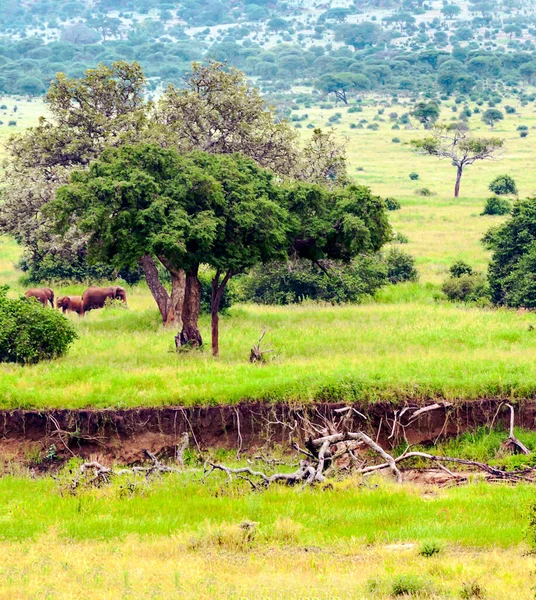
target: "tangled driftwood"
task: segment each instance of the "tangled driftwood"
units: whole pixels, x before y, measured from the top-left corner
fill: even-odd
[[[374,440],[370,434],[363,431],[349,431],[354,426],[353,415],[357,414],[365,423],[368,418],[351,406],[334,410],[332,420],[318,413],[318,421],[314,423],[301,414],[291,428],[295,439],[305,439],[304,449],[294,442],[293,447],[302,458],[294,466],[294,471],[270,472],[279,465],[285,465],[289,470],[293,465],[280,459],[267,458],[258,453],[249,461],[247,466],[230,466],[209,460],[205,462],[204,479],[218,471],[226,474],[230,482],[234,477],[245,480],[255,489],[269,486],[275,483],[290,485],[309,485],[326,482],[329,478],[343,471],[350,471],[365,477],[376,472],[388,470],[399,484],[404,480],[401,465],[413,459],[426,462],[441,470],[455,483],[467,481],[467,470],[483,473],[486,481],[536,482],[536,467],[508,471],[482,462],[412,450],[410,444],[400,456],[395,457],[379,444],[381,422]],[[137,466],[116,470],[94,461],[82,464],[78,476],[72,481],[72,488],[76,489],[81,483],[96,485],[110,482],[115,476],[130,475],[143,475],[148,479],[151,475],[183,471],[184,453],[189,443],[188,433],[184,433],[176,449],[175,460],[179,467],[166,465],[146,449],[144,453],[151,463],[147,466]],[[409,406],[396,413],[389,438],[393,436],[397,427],[403,429],[423,415],[439,409],[448,409],[451,405],[447,403],[437,403],[424,407]],[[515,453],[530,454],[529,449],[514,436],[515,407],[506,402],[499,406],[491,424],[491,429],[499,412],[505,405],[510,411],[510,427],[508,437],[503,444],[504,448]],[[243,440],[240,431],[240,421],[237,413],[238,443],[237,458],[242,450]],[[269,472],[254,467],[254,462],[263,462]],[[463,467],[464,472],[452,471],[447,465]]]

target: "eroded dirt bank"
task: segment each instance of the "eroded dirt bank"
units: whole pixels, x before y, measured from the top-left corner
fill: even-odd
[[[184,432],[188,432],[191,447],[203,450],[210,448],[241,449],[246,452],[278,445],[290,448],[294,441],[303,442],[304,432],[312,426],[325,426],[326,421],[345,421],[341,426],[349,430],[365,430],[387,449],[405,440],[411,443],[430,443],[442,437],[453,436],[482,425],[499,424],[507,428],[511,414],[504,400],[487,399],[450,405],[441,403],[433,409],[418,414],[416,405],[377,404],[368,406],[331,403],[308,405],[241,404],[234,406],[180,408],[176,407],[117,410],[64,410],[36,411],[22,410],[0,411],[0,460],[29,464],[46,462],[47,455],[56,461],[76,456],[131,464],[142,460],[144,448],[160,456],[172,456]],[[532,430],[536,427],[536,400],[527,401],[515,405],[515,425]]]

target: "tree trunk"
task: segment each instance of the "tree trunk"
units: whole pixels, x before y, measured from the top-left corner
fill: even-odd
[[[200,310],[201,291],[198,276],[198,265],[186,273],[185,292],[183,309],[182,314],[182,329],[179,335],[176,336],[176,348],[187,345],[194,347],[201,346],[203,342],[198,326],[198,321]]]
[[[457,171],[457,175],[454,193],[454,197],[457,198],[459,197],[460,188],[461,180],[463,173],[463,168],[459,167],[458,167]]]
[[[170,273],[172,284],[171,297],[160,280],[157,267],[153,258],[149,255],[145,255],[140,260],[148,286],[156,302],[160,312],[163,325],[175,324],[181,320],[182,308],[184,300],[185,276],[183,270],[171,268],[163,258],[158,258]]]
[[[218,269],[212,281],[211,304],[211,323],[212,345],[212,353],[213,357],[219,357],[219,307],[227,284],[232,275],[231,270],[227,271],[221,283],[218,282],[221,275],[221,271]]]
[[[166,326],[181,322],[185,295],[185,272],[181,268],[179,271],[170,271],[172,286],[168,314],[166,321]]]

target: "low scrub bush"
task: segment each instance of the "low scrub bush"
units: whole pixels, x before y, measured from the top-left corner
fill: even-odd
[[[473,271],[472,267],[468,264],[461,260],[457,260],[459,261],[454,262],[449,269],[450,275],[453,277],[460,277],[463,275],[472,275]]]
[[[409,176],[410,180],[414,181],[419,179],[419,174],[415,172],[413,172],[409,174]]]
[[[485,598],[485,592],[483,587],[477,582],[473,581],[474,582],[464,583],[460,591],[460,598],[463,600],[477,599],[481,599]]]
[[[53,359],[64,355],[73,341],[78,337],[70,321],[60,313],[44,307],[35,298],[27,298],[11,299],[7,297],[7,286],[0,288],[0,362],[11,362],[23,364],[36,363],[42,360]]]
[[[497,195],[518,195],[518,190],[517,185],[514,179],[506,174],[497,176],[489,185],[490,191]]]
[[[436,542],[432,541],[433,542],[424,542],[421,547],[419,551],[419,555],[427,558],[431,557],[440,553],[442,549],[440,544]]]
[[[347,265],[335,261],[321,262],[328,272],[306,260],[291,261],[287,263],[281,262],[273,262],[254,269],[234,282],[233,287],[234,294],[239,301],[247,302],[282,305],[298,303],[308,299],[335,303],[360,301],[364,296],[372,295],[381,287],[387,283],[387,266],[381,256],[361,256]]]
[[[498,196],[494,196],[487,199],[485,206],[481,215],[503,215],[507,214],[511,212],[511,204],[506,198],[502,198]]]
[[[455,302],[474,302],[483,300],[489,296],[489,290],[487,280],[483,274],[475,272],[471,274],[463,274],[458,277],[451,277],[444,282],[442,286],[442,290],[449,300]]]
[[[385,254],[385,260],[387,267],[387,275],[389,282],[395,284],[405,282],[414,282],[418,280],[418,272],[415,265],[415,261],[414,257],[396,248],[392,248]]]
[[[401,209],[401,205],[399,201],[394,198],[390,197],[386,197],[388,198],[385,198],[385,203],[387,210],[391,211],[395,211]]]
[[[415,194],[419,196],[426,197],[434,196],[436,194],[433,192],[428,188],[424,187],[425,188],[419,188],[415,190]]]
[[[432,588],[430,582],[416,575],[410,574],[403,574],[395,577],[392,581],[390,595],[394,597],[405,596],[422,596],[426,597],[432,593]]]

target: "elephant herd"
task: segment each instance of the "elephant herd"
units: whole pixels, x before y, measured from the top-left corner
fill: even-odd
[[[81,296],[65,296],[57,298],[56,303],[56,307],[66,313],[67,311],[76,312],[80,317],[90,310],[103,308],[107,299],[114,300],[119,300],[127,304],[127,296],[124,288],[115,286],[109,287],[90,287],[85,290]],[[24,296],[36,298],[43,306],[47,306],[48,302],[54,309],[54,293],[52,289],[48,288],[34,288],[26,291]]]

